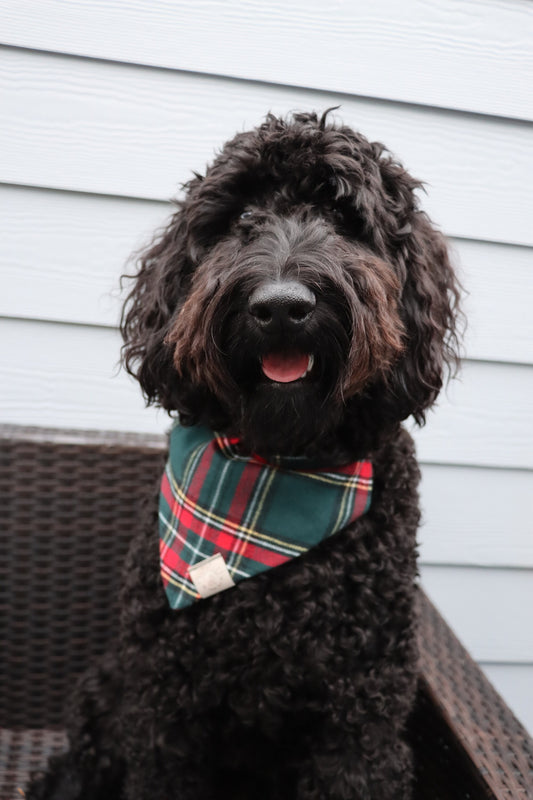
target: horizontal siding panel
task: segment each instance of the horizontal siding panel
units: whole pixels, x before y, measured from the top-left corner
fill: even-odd
[[[468,323],[465,340],[466,355],[473,358],[528,363],[533,361],[533,316],[531,312],[531,299],[533,295],[533,252],[531,248],[504,246],[493,243],[462,241],[454,244],[462,282],[467,293],[463,303]]]
[[[510,664],[482,664],[483,671],[504,699],[515,715],[529,732],[533,736],[533,664],[524,665]]]
[[[0,53],[3,116],[0,120],[0,181],[80,191],[166,200],[176,193],[178,185],[212,160],[214,151],[238,129],[255,126],[269,109],[285,115],[290,109],[323,109],[342,102],[338,116],[373,139],[384,141],[414,175],[425,180],[429,191],[422,204],[449,235],[527,245],[533,244],[530,186],[533,182],[533,140],[526,124],[340,97],[331,94],[263,85],[43,54],[4,49]]]
[[[419,534],[421,559],[424,563],[488,566],[525,567],[533,568],[533,472],[510,470],[425,464],[422,469],[421,498],[424,519]]]
[[[150,239],[152,232],[168,217],[169,207],[161,203],[0,185],[0,273],[3,289],[0,295],[0,315],[103,325],[115,325],[119,316],[118,281],[130,254]],[[465,304],[468,317],[466,352],[469,358],[524,363],[533,362],[533,316],[530,312],[530,299],[533,294],[533,251],[525,248],[456,240],[453,245],[465,288],[470,293]],[[28,236],[28,220],[31,220],[31,236]]]
[[[56,321],[111,326],[117,325],[120,313],[119,276],[132,267],[128,262],[133,252],[149,241],[155,229],[165,222],[170,212],[170,206],[164,203],[0,185],[0,278],[2,285],[0,296],[0,315]]]
[[[533,465],[533,368],[524,366],[477,362],[466,362],[463,366],[461,377],[451,382],[445,391],[440,395],[437,407],[429,413],[426,427],[414,432],[420,459],[430,462],[532,469]]]
[[[421,570],[422,585],[447,621],[476,660],[480,661],[533,663],[533,627],[531,623],[531,610],[533,606],[533,570],[490,569],[432,566],[423,566]]]
[[[0,337],[11,345],[0,352],[0,373],[4,378],[0,392],[0,421],[61,427],[96,428],[155,432],[161,430],[161,420],[150,410],[143,412],[138,390],[122,373],[113,378],[120,345],[119,337],[115,330],[5,319],[0,321]],[[444,397],[438,412],[433,414],[425,430],[417,433],[419,454],[424,461],[520,467],[533,467],[533,450],[531,446],[533,379],[533,369],[473,362],[465,366],[462,383],[451,395],[454,405]]]
[[[486,113],[531,119],[533,111],[529,89],[533,81],[533,61],[528,33],[531,22],[531,4],[524,0],[474,0],[466,4],[455,0],[411,0],[406,4],[388,0],[326,3],[315,0],[261,3],[256,0],[197,0],[193,3],[146,0],[130,3],[114,0],[96,5],[88,0],[73,3],[50,0],[4,0],[0,14],[2,42],[12,45],[244,78]]]
[[[167,415],[153,409],[145,410],[139,389],[136,383],[117,367],[121,342],[116,330],[10,320],[0,320],[0,340],[10,344],[0,351],[0,421],[28,425],[142,432],[163,432],[169,424]]]

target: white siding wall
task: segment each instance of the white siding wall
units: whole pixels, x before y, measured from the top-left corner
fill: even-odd
[[[463,378],[451,386],[424,430],[416,434],[423,470],[425,525],[421,532],[422,579],[427,590],[522,721],[533,731],[533,541],[531,530],[533,484],[532,219],[533,151],[531,86],[533,82],[532,5],[528,0],[424,0],[359,2],[222,0],[117,0],[96,4],[86,0],[4,0],[0,9],[0,274],[0,422],[149,431],[163,431],[168,422],[162,413],[144,409],[136,386],[115,369],[118,356],[118,279],[127,257],[169,213],[167,201],[194,169],[201,170],[219,146],[237,130],[257,124],[269,109],[280,113],[342,105],[338,116],[370,137],[385,142],[416,176],[428,182],[424,206],[452,239],[469,295],[465,302],[470,320]]]

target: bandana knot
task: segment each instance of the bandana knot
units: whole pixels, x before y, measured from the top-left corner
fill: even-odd
[[[370,506],[372,486],[372,465],[370,461],[359,461],[329,470],[306,469],[303,459],[277,459],[271,463],[256,455],[244,456],[238,453],[239,440],[217,435],[204,426],[183,427],[177,422],[171,431],[168,461],[161,481],[159,519],[161,576],[170,606],[179,609],[301,555],[364,514]]]

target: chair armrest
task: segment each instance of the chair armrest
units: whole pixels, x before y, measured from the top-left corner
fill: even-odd
[[[420,684],[418,704],[431,707],[433,716],[446,728],[449,748],[456,750],[464,768],[484,792],[481,796],[501,800],[524,800],[533,798],[533,740],[511,711],[425,594],[420,591]]]

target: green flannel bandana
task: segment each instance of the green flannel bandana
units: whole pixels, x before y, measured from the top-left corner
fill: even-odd
[[[370,505],[372,485],[372,465],[370,461],[360,461],[327,471],[301,468],[303,461],[297,458],[289,468],[290,460],[269,463],[257,455],[243,456],[238,453],[239,440],[217,435],[204,426],[182,427],[178,422],[171,431],[169,456],[161,483],[159,515],[161,575],[170,606],[178,609],[233,586],[238,582],[297,557],[365,513]]]

